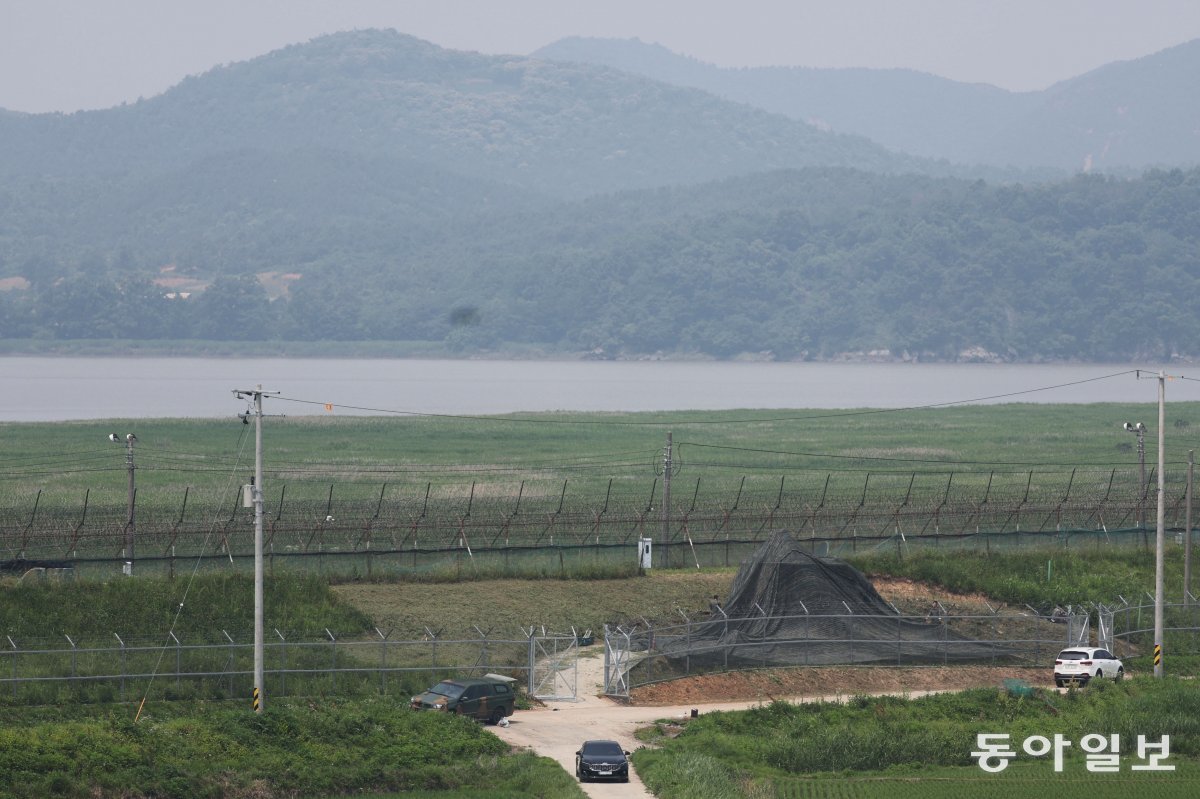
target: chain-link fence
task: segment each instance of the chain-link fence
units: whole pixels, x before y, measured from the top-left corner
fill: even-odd
[[[268,696],[360,695],[367,692],[393,696],[406,704],[410,696],[443,679],[497,673],[517,678],[531,696],[562,697],[569,686],[573,690],[577,638],[530,628],[514,636],[443,637],[431,631],[420,639],[393,639],[378,630],[374,637],[341,638],[327,629],[322,639],[292,639],[277,630],[270,631],[263,647],[265,688]],[[222,632],[209,640],[185,641],[170,633],[166,642],[138,640],[115,633],[108,640],[82,639],[68,635],[54,639],[25,641],[6,636],[0,654],[0,701],[18,704],[51,704],[65,701],[104,702],[140,699],[244,699],[249,703],[253,691],[253,637]]]

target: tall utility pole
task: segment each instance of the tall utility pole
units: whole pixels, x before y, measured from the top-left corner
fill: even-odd
[[[135,520],[135,498],[136,494],[135,479],[134,444],[138,439],[130,432],[126,437],[126,461],[128,478],[127,499],[127,522],[125,532],[125,574],[132,577],[134,558]]]
[[[1164,593],[1165,503],[1165,482],[1164,478],[1165,458],[1165,373],[1160,370],[1158,377],[1158,454],[1156,556],[1155,617],[1154,677],[1162,679],[1163,673],[1162,653],[1164,637]]]
[[[1144,531],[1145,527],[1144,508],[1144,500],[1147,491],[1145,469],[1145,425],[1141,422],[1133,423],[1125,422],[1123,428],[1127,431],[1133,433],[1137,436],[1137,448],[1140,470],[1140,479],[1138,499],[1138,527]]]
[[[1192,515],[1194,471],[1194,450],[1189,450],[1188,457],[1188,466],[1185,503],[1185,536],[1184,541],[1185,545],[1184,562],[1184,594],[1183,599],[1185,606],[1191,603],[1191,565],[1192,543]]]
[[[253,397],[255,422],[255,476],[252,488],[255,520],[254,565],[254,673],[253,708],[256,713],[262,713],[265,708],[264,674],[263,569],[263,498],[262,457],[262,402],[264,393],[260,384],[253,390],[235,390],[235,394],[239,399],[248,396]]]
[[[667,433],[666,445],[664,453],[662,528],[664,555],[664,566],[670,569],[670,504],[671,500],[670,491],[672,464],[672,431]]]
[[[122,555],[124,559],[123,574],[133,576],[135,525],[135,501],[136,497],[135,478],[134,445],[137,439],[132,432],[123,437],[126,445],[126,463],[128,479],[127,500],[127,518],[125,528],[125,538]],[[110,433],[108,438],[111,442],[119,443],[123,440],[115,433]]]

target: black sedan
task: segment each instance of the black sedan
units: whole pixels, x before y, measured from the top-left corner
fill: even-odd
[[[627,757],[630,753],[623,750],[617,742],[609,740],[592,740],[584,742],[582,746],[576,753],[576,774],[580,782],[595,780],[614,780],[624,782],[629,782],[629,763]]]

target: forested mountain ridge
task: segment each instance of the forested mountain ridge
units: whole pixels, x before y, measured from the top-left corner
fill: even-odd
[[[0,117],[0,175],[67,178],[83,175],[143,175],[234,150],[259,149],[277,154],[319,148],[361,155],[399,157],[471,178],[505,183],[557,197],[580,197],[602,192],[697,182],[784,167],[841,165],[883,171],[935,169],[911,157],[897,155],[859,137],[831,134],[789,119],[686,89],[601,67],[453,51],[392,31],[362,31],[330,35],[187,79],[160,96],[116,108],[71,114],[7,115]]]
[[[911,70],[893,69],[821,69],[796,67],[720,68],[641,41],[570,37],[537,50],[535,57],[607,66],[681,86],[688,86],[841,132],[859,134],[895,150],[954,162],[1024,167],[1050,167],[1071,170],[1137,170],[1157,166],[1179,166],[1200,164],[1200,105],[1194,101],[1195,87],[1200,80],[1200,39],[1131,61],[1113,63],[1040,91],[1014,93],[984,84],[962,83]]]
[[[1128,180],[1084,175],[1057,183],[998,183],[938,175],[949,168],[889,152],[860,138],[832,135],[777,115],[604,68],[448,51],[392,31],[333,35],[188,79],[164,95],[120,108],[69,115],[0,114],[0,338],[19,341],[168,340],[397,342],[397,353],[532,353],[634,358],[648,355],[814,359],[856,357],[1033,361],[1197,357],[1200,323],[1191,305],[1200,292],[1200,170],[1159,170]]]
[[[766,173],[695,187],[629,192],[550,207],[516,207],[475,217],[468,236],[449,230],[399,253],[382,240],[365,240],[305,272],[285,296],[270,303],[259,279],[231,275],[217,279],[197,300],[166,300],[147,280],[117,273],[72,275],[23,291],[0,292],[0,337],[190,338],[425,342],[437,352],[467,354],[516,352],[630,358],[651,355],[792,359],[1055,360],[1109,361],[1195,359],[1200,355],[1200,320],[1192,306],[1200,291],[1200,170],[1155,172],[1135,181],[1084,175],[1058,185],[998,186],[958,179],[878,175],[840,168]]]

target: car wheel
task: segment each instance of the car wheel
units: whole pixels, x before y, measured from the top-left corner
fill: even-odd
[[[1122,680],[1124,676],[1123,668],[1119,668],[1114,678],[1117,682],[1118,681]]]
[[[501,706],[493,710],[487,722],[492,725],[498,725],[505,715],[504,710]]]
[[[1103,671],[1100,669],[1098,669],[1095,675],[1097,679],[1103,679],[1104,677]]]
[[[1055,684],[1057,688],[1063,688],[1065,683],[1065,681],[1060,679],[1056,679]]]

